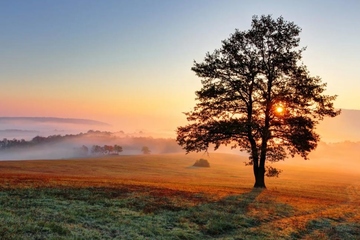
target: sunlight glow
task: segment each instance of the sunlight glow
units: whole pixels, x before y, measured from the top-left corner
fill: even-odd
[[[284,110],[284,108],[280,106],[276,107],[276,112],[278,113],[282,113]]]

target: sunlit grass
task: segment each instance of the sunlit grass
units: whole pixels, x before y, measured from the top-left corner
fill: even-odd
[[[243,165],[244,158],[235,155],[213,154],[208,158],[211,168],[193,168],[191,164],[204,155],[173,155],[125,156],[76,160],[8,162],[0,162],[0,239],[199,239],[356,239],[360,234],[360,199],[359,182],[355,175],[337,173],[335,168],[331,171],[318,172],[288,165],[283,167],[285,173],[278,179],[268,179],[268,190],[252,190],[253,179],[250,168]]]

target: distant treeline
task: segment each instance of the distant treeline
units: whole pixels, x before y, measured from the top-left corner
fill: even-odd
[[[121,146],[117,145],[107,145],[101,146],[97,145],[93,145],[91,149],[91,154],[118,154],[123,151],[123,148]],[[82,146],[85,147],[87,146]]]
[[[111,138],[112,134],[111,132],[90,130],[86,133],[73,134],[63,135],[65,136],[59,135],[51,135],[47,137],[37,136],[32,139],[28,141],[27,141],[23,139],[9,139],[5,138],[2,140],[0,140],[0,150],[5,150],[3,149],[30,147],[45,144],[57,143],[68,140],[84,137],[94,137],[94,135],[98,137],[102,137]]]
[[[119,153],[123,151],[123,148],[121,146],[117,145],[107,145],[101,146],[97,145],[93,145],[89,152],[89,148],[87,146],[83,145],[82,147],[72,149],[74,150],[73,155],[79,157],[85,157],[91,155],[119,155]]]
[[[182,152],[181,147],[176,143],[175,139],[167,138],[153,138],[149,136],[146,137],[128,134],[121,131],[113,133],[105,131],[91,130],[84,133],[62,135],[38,136],[34,137],[30,140],[18,139],[6,139],[0,140],[0,159],[47,158],[56,158],[81,157],[99,155],[117,155],[120,153],[128,155],[137,154],[148,154],[152,153],[156,154]]]

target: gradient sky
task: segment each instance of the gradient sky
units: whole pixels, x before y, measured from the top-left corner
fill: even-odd
[[[272,14],[274,18],[282,15],[287,21],[293,21],[303,29],[301,36],[301,46],[307,46],[303,61],[313,75],[322,77],[323,81],[328,83],[328,93],[340,95],[335,105],[340,108],[360,109],[359,93],[360,87],[360,43],[360,1],[330,1],[279,1],[184,0],[180,1],[170,0],[108,0],[104,1],[80,0],[14,0],[0,2],[0,80],[1,116],[43,116],[77,118],[86,118],[108,122],[120,130],[129,131],[142,130],[166,133],[174,136],[176,127],[187,123],[182,112],[191,110],[194,105],[195,91],[201,88],[200,80],[190,69],[194,60],[201,62],[207,51],[212,51],[221,46],[221,40],[228,38],[235,29],[246,30],[250,28],[252,15]]]

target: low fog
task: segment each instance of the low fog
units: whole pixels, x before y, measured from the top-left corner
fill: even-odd
[[[109,132],[114,128],[109,124],[93,120],[83,119],[45,118],[15,117],[0,117],[0,140],[2,140],[2,145],[5,145],[4,138],[10,142],[15,139],[19,141],[25,141],[24,144],[16,143],[14,144],[21,145],[7,148],[2,147],[0,150],[0,160],[21,160],[44,159],[64,159],[78,157],[94,156],[91,152],[91,148],[95,145],[103,146],[108,145],[114,146],[115,145],[121,146],[123,150],[120,154],[125,155],[142,154],[141,150],[144,146],[148,147],[153,154],[161,153],[180,152],[181,148],[176,143],[174,139],[156,138],[147,135],[143,132],[130,133],[126,133],[122,131],[117,131]],[[38,143],[32,139],[38,136],[45,138],[55,135],[54,139],[46,139],[44,142]],[[83,145],[88,149],[88,154],[79,153]]]
[[[94,145],[102,146],[107,145],[113,146],[116,145],[121,146],[123,151],[118,155],[134,155],[143,154],[142,149],[145,145],[150,150],[152,154],[177,153],[186,153],[177,144],[174,138],[155,138],[143,132],[131,133],[127,133],[124,131],[109,131],[113,127],[106,123],[91,120],[81,119],[39,118],[0,118],[0,138],[3,146],[5,137],[10,141],[15,139],[24,141],[29,144],[7,148],[2,147],[0,150],[0,160],[24,160],[47,159],[65,159],[77,157],[88,157],[97,156],[97,154],[93,154],[91,150]],[[343,110],[341,115],[333,119],[327,119],[319,125],[318,131],[322,137],[317,149],[310,154],[310,161],[319,163],[336,164],[348,162],[358,162],[358,149],[360,149],[360,140],[359,127],[360,111],[354,110]],[[222,146],[217,152],[248,155],[238,150]],[[58,136],[55,140],[47,140],[40,143],[32,140],[35,136],[40,136],[46,138],[49,136]],[[88,149],[85,155],[83,151],[84,146]],[[287,159],[286,163],[290,163],[295,162]]]
[[[181,148],[176,143],[174,139],[164,139],[160,138],[156,139],[149,137],[135,137],[126,135],[120,136],[116,133],[93,131],[92,130],[88,132],[72,135],[60,136],[55,136],[55,140],[47,138],[42,142],[36,144],[36,138],[26,142],[21,146],[14,146],[6,148],[2,148],[0,151],[0,160],[24,160],[47,159],[62,159],[82,157],[93,157],[107,155],[127,155],[144,154],[141,149],[146,146],[152,154],[172,153],[181,152]],[[121,146],[123,150],[119,153],[111,152],[108,151],[103,153],[93,153],[92,148],[97,145],[101,147],[108,146]],[[5,143],[3,139],[0,144],[4,145],[6,143],[14,144],[10,139]]]

